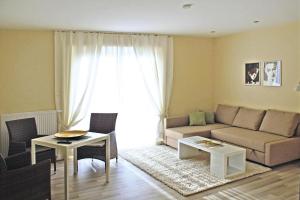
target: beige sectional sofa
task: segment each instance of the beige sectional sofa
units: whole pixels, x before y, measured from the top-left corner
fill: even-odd
[[[165,143],[170,146],[177,148],[177,139],[198,135],[222,141],[243,147],[247,150],[247,159],[253,161],[269,166],[273,166],[297,159],[300,159],[300,115],[297,113],[288,112],[276,110],[261,110],[225,105],[218,105],[215,115],[215,119],[216,123],[203,126],[189,126],[189,116],[175,117],[166,118],[165,139]]]

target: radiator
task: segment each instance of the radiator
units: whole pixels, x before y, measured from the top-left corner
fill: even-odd
[[[53,110],[49,111],[28,112],[22,113],[2,114],[1,115],[1,130],[0,145],[1,143],[0,149],[0,153],[1,153],[6,156],[8,152],[9,140],[8,132],[7,127],[5,123],[7,121],[19,119],[35,117],[37,128],[38,134],[44,135],[48,135],[53,134],[57,132],[57,111]]]

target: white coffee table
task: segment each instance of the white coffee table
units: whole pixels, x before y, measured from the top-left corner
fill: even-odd
[[[208,152],[210,155],[210,172],[211,174],[220,178],[225,178],[243,173],[245,172],[246,168],[246,149],[228,144],[224,143],[221,143],[221,146],[208,147],[204,144],[197,143],[202,140],[207,140],[215,142],[219,142],[214,140],[198,136],[194,136],[192,137],[183,138],[178,140],[178,155],[179,159],[191,158],[199,155],[204,152]]]

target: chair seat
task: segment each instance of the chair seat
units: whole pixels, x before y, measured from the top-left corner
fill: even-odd
[[[38,153],[48,151],[54,150],[55,149],[47,147],[36,145],[36,153]],[[27,147],[26,149],[27,151],[31,151],[31,147]]]
[[[55,163],[54,164],[54,169],[56,172],[56,160],[55,149],[42,146],[38,146],[37,144],[36,149],[36,162],[40,162],[44,160],[51,159],[51,162]],[[26,150],[31,152],[31,147],[27,147],[29,148],[26,148]]]
[[[99,142],[98,142],[91,144],[85,146],[96,147],[104,147],[105,146],[105,142],[103,141]]]

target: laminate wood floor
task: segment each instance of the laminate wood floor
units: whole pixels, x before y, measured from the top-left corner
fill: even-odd
[[[184,200],[193,200],[197,199],[214,200],[221,200],[225,199],[240,200],[298,200],[300,177],[300,161],[292,162],[275,168],[270,172],[251,177],[193,195],[186,197],[181,195],[137,168],[127,161],[120,158],[118,163],[111,159],[111,167],[110,182],[105,185],[105,178],[104,163],[97,160],[85,159],[79,161],[79,171],[77,176],[70,175],[70,199],[75,200],[153,200],[171,200],[175,199]],[[59,160],[56,174],[51,174],[52,194],[52,200],[58,200],[63,199],[64,195],[63,191],[63,162]],[[72,167],[69,172],[74,172]]]

